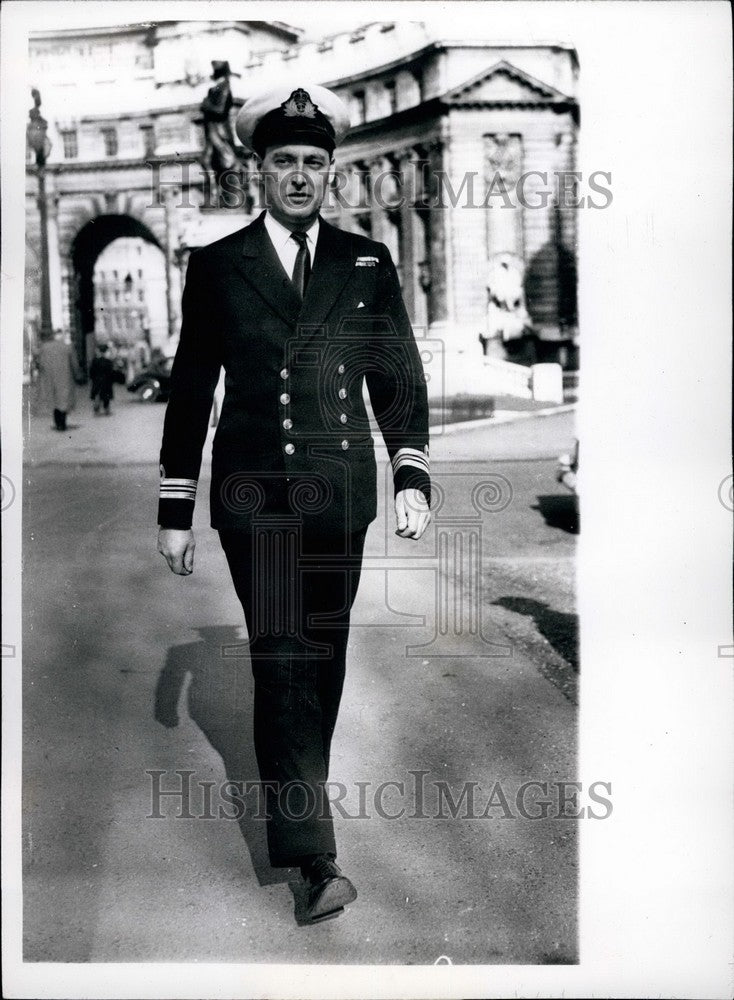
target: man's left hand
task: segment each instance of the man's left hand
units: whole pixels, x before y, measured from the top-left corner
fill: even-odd
[[[395,495],[395,508],[397,523],[396,535],[417,540],[422,536],[431,520],[431,515],[428,503],[422,491],[415,489],[405,489]]]

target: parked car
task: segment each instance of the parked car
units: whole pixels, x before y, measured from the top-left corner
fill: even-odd
[[[168,357],[151,365],[139,373],[127,386],[128,391],[136,394],[140,402],[148,402],[167,401],[170,391],[171,371],[173,363],[173,357]]]
[[[577,477],[579,457],[579,443],[577,438],[574,444],[573,452],[570,454],[564,454],[559,457],[556,479],[574,493],[577,493]]]

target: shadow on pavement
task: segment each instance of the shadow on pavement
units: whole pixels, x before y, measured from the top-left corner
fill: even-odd
[[[532,617],[539,631],[562,657],[578,673],[579,667],[578,633],[579,627],[577,614],[556,611],[550,608],[547,603],[530,598],[504,596],[491,603],[516,613]]]
[[[241,656],[223,655],[223,646],[243,646],[240,630],[237,626],[204,626],[195,628],[201,638],[197,641],[170,647],[156,686],[154,719],[169,729],[179,724],[179,704],[186,679],[190,677],[187,699],[188,715],[198,726],[211,745],[222,757],[228,782],[255,782],[259,780],[253,741],[253,695],[254,685],[248,655],[244,648]],[[238,822],[249,851],[255,874],[261,886],[289,882],[297,875],[293,869],[275,869],[270,866],[267,848],[265,821],[251,814],[250,805],[258,801],[251,793],[238,800],[246,805],[244,813]]]
[[[537,497],[538,505],[530,508],[540,512],[548,526],[558,528],[572,534],[578,534],[580,526],[578,497],[571,494],[566,495],[543,495]]]

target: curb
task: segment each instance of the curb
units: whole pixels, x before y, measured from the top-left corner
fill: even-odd
[[[464,430],[484,428],[493,425],[505,424],[527,419],[550,416],[561,413],[571,412],[576,409],[577,403],[570,403],[533,411],[497,411],[494,416],[448,424],[440,431],[439,437]],[[440,425],[429,426],[429,435],[435,432]]]

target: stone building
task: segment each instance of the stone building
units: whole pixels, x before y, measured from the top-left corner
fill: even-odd
[[[154,187],[154,165],[171,162],[197,167],[203,145],[199,106],[207,88],[213,59],[227,59],[235,70],[250,61],[258,50],[293,46],[300,32],[278,23],[219,21],[171,22],[36,33],[29,40],[29,83],[40,91],[51,147],[46,170],[52,326],[70,329],[82,367],[91,355],[95,326],[94,266],[100,254],[118,238],[140,238],[161,252],[165,266],[167,310],[167,352],[175,349],[185,259],[178,235],[180,223],[171,189],[160,199]],[[31,152],[27,160],[26,207],[26,325],[37,329],[41,257],[37,175]],[[192,184],[202,190],[201,169]]]
[[[442,377],[443,390],[480,389],[486,382],[479,339],[486,329],[488,272],[498,255],[511,255],[521,269],[527,310],[548,358],[574,362],[569,347],[576,344],[576,216],[558,178],[574,171],[578,122],[576,56],[571,47],[432,38],[420,23],[379,23],[314,41],[303,41],[299,29],[265,22],[170,22],[165,24],[36,36],[31,43],[32,83],[41,90],[53,149],[48,171],[53,309],[71,327],[80,356],[94,324],[92,273],[99,252],[119,236],[139,236],[161,249],[166,269],[170,346],[175,344],[182,279],[188,251],[242,226],[259,210],[258,194],[247,174],[255,167],[249,151],[238,149],[246,197],[234,208],[212,207],[211,186],[201,165],[203,142],[199,106],[207,89],[212,60],[229,60],[236,108],[253,88],[273,80],[314,80],[336,89],[351,107],[353,127],[337,155],[338,177],[324,214],[343,227],[366,233],[388,244],[400,271],[406,303],[419,335],[441,344],[448,373]],[[37,260],[38,230],[34,168],[28,163],[29,263]],[[85,76],[71,71],[84,62]]]
[[[574,209],[558,203],[556,174],[574,170],[578,110],[574,98],[577,70],[574,50],[558,46],[497,46],[482,42],[430,41],[405,58],[329,82],[352,106],[354,126],[337,159],[349,179],[347,188],[361,188],[361,205],[356,209],[336,206],[341,225],[367,232],[388,245],[400,267],[404,296],[415,324],[443,342],[447,357],[464,356],[466,363],[448,385],[450,391],[482,385],[470,373],[482,356],[478,340],[486,325],[488,269],[496,256],[509,253],[523,262],[527,307],[548,359],[559,356],[554,347],[576,342],[575,271],[576,223]]]

